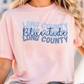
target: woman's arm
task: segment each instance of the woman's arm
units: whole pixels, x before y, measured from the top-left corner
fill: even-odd
[[[84,55],[84,48],[81,46],[75,48],[80,52],[83,57]]]
[[[2,58],[0,58],[0,84],[4,84],[5,81],[11,69],[12,65],[12,61],[8,59]]]

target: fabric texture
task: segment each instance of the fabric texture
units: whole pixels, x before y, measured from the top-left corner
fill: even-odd
[[[12,75],[8,81],[9,83],[13,81],[17,81],[22,83],[31,84],[45,84],[51,81],[58,81],[64,83],[69,83],[74,81],[74,46],[76,47],[81,46],[82,41],[79,37],[79,31],[75,24],[75,21],[73,16],[68,13],[63,9],[59,7],[54,3],[49,6],[45,7],[34,7],[30,5],[28,3],[26,4],[16,8],[7,10],[3,15],[0,24],[0,57],[9,59],[13,61],[13,65],[14,75]]]

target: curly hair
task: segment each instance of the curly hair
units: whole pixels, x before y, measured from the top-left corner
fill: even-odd
[[[64,9],[72,15],[73,15],[75,19],[75,23],[78,28],[79,28],[80,32],[79,31],[79,36],[82,40],[82,46],[84,49],[84,40],[81,36],[82,32],[83,34],[84,28],[84,21],[83,14],[83,10],[80,6],[78,0],[51,0],[51,1],[56,3],[56,4]],[[32,0],[19,0],[14,2],[13,2],[10,7],[12,9],[25,4],[30,2]]]

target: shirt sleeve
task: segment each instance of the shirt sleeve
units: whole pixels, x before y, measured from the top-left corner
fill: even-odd
[[[14,59],[12,50],[9,39],[8,34],[8,32],[6,31],[8,31],[6,17],[7,17],[4,13],[0,22],[0,57],[2,58],[6,58],[12,60]]]
[[[79,36],[80,29],[75,25],[75,21],[74,23],[74,42],[73,42],[76,48],[77,47],[78,47],[82,45],[82,40]]]

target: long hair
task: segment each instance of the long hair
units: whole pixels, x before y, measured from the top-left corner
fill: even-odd
[[[81,36],[82,32],[83,34],[84,28],[84,23],[83,19],[84,21],[83,14],[83,10],[80,6],[78,0],[51,0],[51,1],[56,3],[56,4],[64,9],[72,15],[73,15],[75,19],[75,23],[78,28],[79,28],[80,32],[79,31],[79,36],[82,40],[82,47],[84,47],[84,40]],[[32,0],[16,0],[18,1],[14,1],[11,5],[10,7],[11,9],[16,8],[20,6],[30,2]],[[84,37],[84,36],[83,35],[83,37]]]

